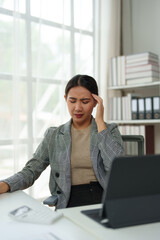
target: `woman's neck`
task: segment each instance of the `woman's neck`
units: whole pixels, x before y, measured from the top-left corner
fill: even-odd
[[[76,129],[80,129],[78,130],[83,129],[84,129],[90,126],[91,122],[91,118],[90,121],[83,123],[81,123],[79,124],[73,121],[72,123],[74,128]]]

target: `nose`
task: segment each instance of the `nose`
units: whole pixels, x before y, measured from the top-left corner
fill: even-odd
[[[75,110],[77,111],[81,111],[82,110],[82,106],[81,102],[77,102],[75,106]]]

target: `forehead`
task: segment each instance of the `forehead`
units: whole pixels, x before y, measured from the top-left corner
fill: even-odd
[[[68,97],[80,98],[91,97],[92,96],[90,91],[84,87],[80,86],[76,86],[76,87],[71,88],[68,93]]]

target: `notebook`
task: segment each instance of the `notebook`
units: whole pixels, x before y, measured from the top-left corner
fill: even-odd
[[[160,208],[159,204],[160,200],[160,155],[144,155],[142,156],[137,156],[123,157],[115,158],[110,169],[106,186],[102,199],[102,208],[100,209],[86,210],[81,212],[106,227],[116,228],[129,226],[147,223],[160,221]]]

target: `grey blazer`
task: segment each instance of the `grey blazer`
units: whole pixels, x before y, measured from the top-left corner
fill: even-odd
[[[4,181],[10,185],[10,191],[20,190],[27,188],[32,185],[46,167],[50,165],[51,169],[49,185],[50,191],[52,195],[57,195],[58,199],[57,208],[65,208],[69,200],[70,195],[71,183],[70,160],[71,150],[71,120],[65,124],[58,127],[52,127],[48,129],[45,134],[44,138],[38,147],[31,160],[26,163],[25,167],[21,171],[10,177],[2,181]],[[96,122],[94,118],[92,118],[91,128],[90,147],[90,151],[91,159],[94,171],[98,181],[104,190],[106,182],[107,173],[111,165],[113,159],[117,156],[123,155],[124,153],[123,143],[119,132],[116,124],[106,124],[108,128],[99,133],[98,134]]]

